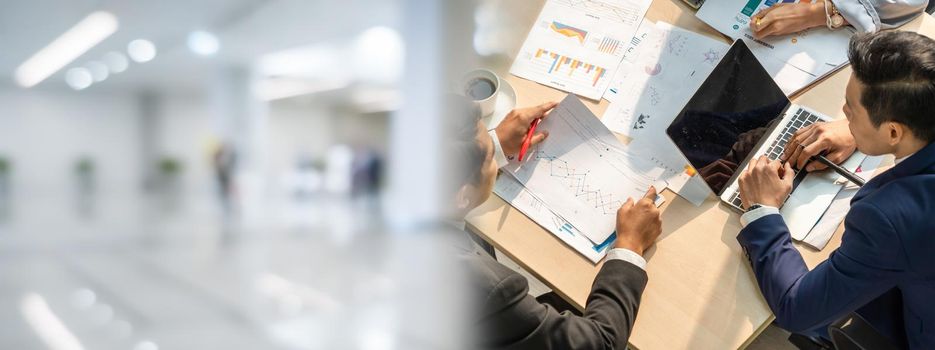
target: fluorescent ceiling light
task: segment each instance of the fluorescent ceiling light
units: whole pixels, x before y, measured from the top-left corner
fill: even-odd
[[[342,49],[336,46],[327,44],[318,44],[318,45],[299,47],[266,54],[260,57],[257,68],[259,73],[265,77],[278,77],[305,78],[317,80],[346,80],[350,78],[350,68],[346,66],[347,60],[344,56]]]
[[[273,78],[258,81],[254,87],[255,95],[263,101],[271,101],[337,90],[347,87],[349,83],[343,80],[325,81],[311,81],[299,79]]]
[[[39,51],[18,67],[15,72],[15,79],[20,86],[27,87],[32,87],[46,79],[114,33],[118,27],[117,18],[109,12],[99,11],[91,14]]]
[[[97,61],[93,61],[86,64],[87,69],[91,72],[94,82],[100,82],[107,79],[109,75],[109,70],[108,66],[101,62]]]
[[[128,53],[131,59],[139,63],[145,63],[155,58],[156,54],[156,47],[151,41],[143,39],[132,40],[128,45]]]
[[[123,53],[113,51],[105,55],[103,59],[105,63],[108,67],[111,73],[115,74],[123,72],[128,68],[128,61],[127,57]]]
[[[158,350],[159,348],[157,344],[155,342],[147,340],[146,340],[139,342],[135,345],[133,349],[136,350]]]
[[[76,67],[68,70],[65,76],[66,83],[74,89],[77,90],[82,90],[92,85],[94,81],[93,75],[89,69],[82,67]]]
[[[190,50],[195,53],[202,56],[210,56],[215,54],[219,51],[220,45],[218,38],[212,33],[204,31],[194,31],[189,34],[187,40],[187,44]]]
[[[404,41],[400,33],[394,29],[380,26],[371,28],[361,34],[354,43],[353,47],[352,68],[358,80],[380,84],[392,84],[398,82],[403,72],[405,49]]]

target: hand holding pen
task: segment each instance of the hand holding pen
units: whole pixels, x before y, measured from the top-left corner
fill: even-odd
[[[548,131],[537,131],[537,126],[542,119],[547,117],[549,112],[557,106],[557,102],[549,102],[530,108],[516,109],[510,112],[500,124],[495,129],[504,154],[508,156],[520,156],[522,160],[529,148],[545,140],[548,135]]]

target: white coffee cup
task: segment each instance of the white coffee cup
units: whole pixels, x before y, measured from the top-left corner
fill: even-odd
[[[467,73],[463,77],[459,86],[462,94],[472,100],[480,108],[483,118],[492,114],[497,104],[497,100],[499,96],[501,83],[499,77],[491,71],[486,69],[478,69]]]

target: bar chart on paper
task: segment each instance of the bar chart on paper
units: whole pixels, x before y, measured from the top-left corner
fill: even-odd
[[[579,85],[586,85],[597,86],[606,76],[607,69],[566,56],[548,51],[543,49],[538,49],[534,55],[533,60],[538,68],[546,71],[547,74],[560,77],[573,83]]]
[[[631,38],[650,4],[649,0],[548,0],[509,71],[514,75],[591,99],[601,99],[624,55],[627,40]]]

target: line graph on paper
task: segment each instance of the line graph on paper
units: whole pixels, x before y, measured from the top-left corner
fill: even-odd
[[[590,15],[611,20],[622,23],[636,23],[643,17],[638,6],[617,6],[607,1],[593,0],[556,0],[557,3],[576,11],[582,11]]]
[[[628,157],[624,147],[617,139],[590,111],[579,99],[569,94],[538,127],[549,131],[550,137],[530,150],[530,157],[523,162],[511,161],[504,169],[558,215],[566,220],[592,242],[599,243],[606,241],[615,228],[617,210],[629,198],[641,198],[656,178],[652,173],[646,172],[653,167],[643,160]]]
[[[612,194],[602,190],[589,181],[590,170],[578,170],[570,166],[568,162],[558,157],[550,155],[542,151],[537,150],[534,155],[533,160],[543,160],[549,164],[550,176],[558,179],[570,189],[575,197],[583,200],[592,205],[594,209],[598,210],[604,215],[610,215],[615,214],[623,202]]]

